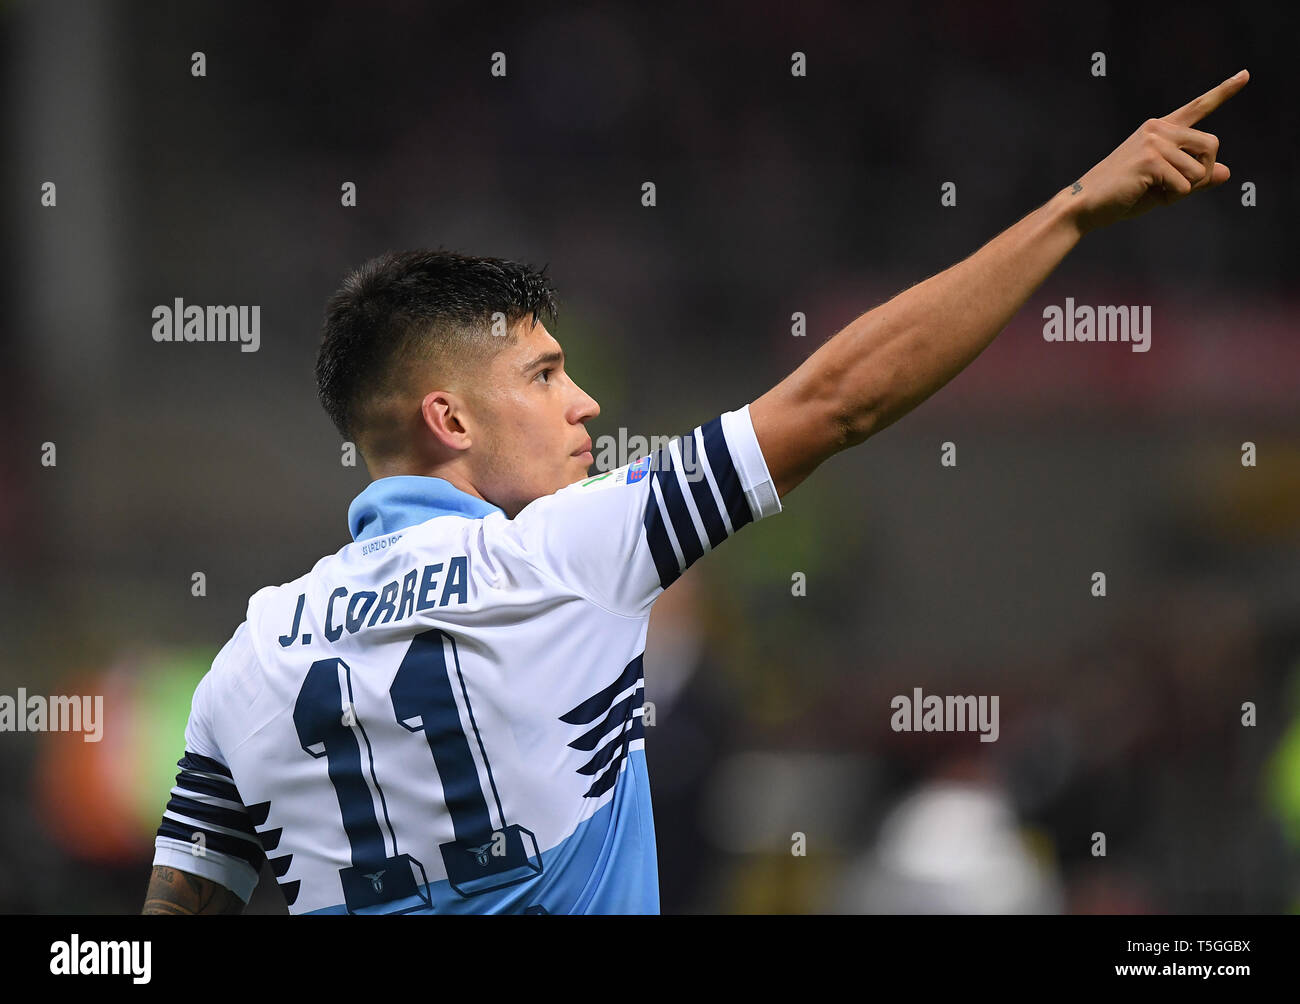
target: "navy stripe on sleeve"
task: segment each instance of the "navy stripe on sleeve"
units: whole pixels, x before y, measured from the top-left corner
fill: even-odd
[[[190,793],[196,793],[224,799],[231,801],[240,801],[238,791],[233,782],[219,781],[213,778],[199,775],[191,772],[183,771],[176,778],[177,786]]]
[[[157,835],[184,841],[192,846],[237,857],[259,871],[265,855],[250,815],[244,804],[228,767],[209,757],[186,751],[178,763],[175,788],[166,806]],[[202,843],[196,843],[195,835],[202,833]],[[225,805],[214,804],[213,800],[221,800]]]
[[[196,856],[202,856],[202,851],[213,851],[243,860],[256,871],[260,871],[265,854],[260,845],[234,836],[195,827],[177,820],[164,817],[157,832],[158,836],[176,839],[189,844],[196,849]],[[195,842],[196,833],[202,833],[202,843]]]
[[[684,455],[684,469],[695,505],[704,525],[711,547],[716,547],[726,538],[727,533],[717,501],[705,473],[705,452],[699,445],[702,440],[698,430],[690,437],[691,451],[689,456]]]
[[[229,768],[214,759],[204,756],[185,751],[184,755],[177,765],[184,770],[188,770],[221,775],[227,778],[232,778]]]
[[[701,429],[708,461],[728,513],[733,533],[752,521],[752,515],[723,434],[721,416],[705,424]]]
[[[679,577],[681,569],[664,524],[664,519],[656,494],[650,489],[643,520],[647,540],[662,588],[666,589]]]
[[[647,541],[662,588],[666,589],[708,549],[713,548],[754,519],[728,447],[719,416],[657,453],[651,470],[650,487],[643,519]],[[680,548],[680,559],[669,535],[670,529]],[[726,511],[719,508],[719,496]],[[673,452],[674,446],[680,453],[677,457]]]
[[[685,565],[689,567],[703,555],[703,548],[684,495],[668,449],[664,449],[659,456],[663,461],[661,469],[655,471],[654,476],[658,481],[661,493],[676,537],[680,546]]]
[[[247,812],[243,808],[235,809],[215,805],[173,793],[165,810],[215,826],[238,831],[255,840],[257,836]]]

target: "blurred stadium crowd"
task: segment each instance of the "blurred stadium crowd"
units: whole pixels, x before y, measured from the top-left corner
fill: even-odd
[[[1276,912],[1300,909],[1300,335],[1294,239],[1295,123],[1278,85],[1295,31],[1266,8],[1200,18],[1102,7],[1083,28],[1031,4],[833,5],[617,8],[319,3],[47,3],[9,3],[0,13],[7,122],[3,438],[0,451],[0,692],[104,694],[105,739],[0,732],[0,912],[138,912],[194,686],[259,586],[290,580],[348,541],[345,512],[366,473],[340,464],[338,438],[316,402],[312,370],[323,302],[348,269],[387,248],[437,246],[546,264],[563,300],[557,334],[576,379],[603,404],[591,435],[674,434],[757,397],[857,314],[966,255],[1084,171],[1139,125],[1247,65],[1253,84],[1210,123],[1235,176],[1223,189],[1085,241],[978,362],[912,416],[823,468],[768,519],[686,574],[657,604],[645,664],[656,721],[647,738],[665,912]],[[1041,309],[1070,295],[1081,302],[1152,305],[1153,349],[1043,342]],[[261,305],[261,349],[154,343],[149,310],[173,301]],[[890,699],[920,686],[926,693],[999,695],[1001,737],[893,732]],[[269,872],[249,911],[284,911]],[[788,72],[794,50],[809,54],[806,79]],[[42,182],[57,182],[57,208],[39,205]],[[942,182],[957,183],[957,206],[939,205]],[[1242,206],[1240,181],[1258,185],[1258,205]],[[340,206],[342,182],[357,184],[357,207]],[[943,442],[956,443],[958,466],[939,466]],[[494,51],[507,53],[507,76],[488,74]],[[191,77],[192,52],[206,53],[207,77]],[[808,336],[791,337],[793,312],[807,314]],[[1242,467],[1242,443],[1257,445],[1258,466]],[[39,464],[43,443],[57,444],[57,466]],[[1107,77],[1089,73],[1096,50],[1106,52]],[[641,205],[643,182],[656,182],[657,206]],[[1096,570],[1107,573],[1107,596],[1089,591]]]

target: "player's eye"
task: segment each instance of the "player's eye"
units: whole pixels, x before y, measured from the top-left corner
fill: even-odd
[[[549,384],[549,374],[554,371],[550,368],[546,368],[541,370],[534,379],[538,379],[540,377],[546,377],[541,381],[544,383]]]

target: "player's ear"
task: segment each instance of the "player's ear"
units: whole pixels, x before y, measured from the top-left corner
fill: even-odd
[[[471,442],[469,430],[467,426],[468,415],[464,403],[457,395],[443,391],[431,391],[421,401],[421,412],[426,429],[442,446],[458,452],[469,447]]]

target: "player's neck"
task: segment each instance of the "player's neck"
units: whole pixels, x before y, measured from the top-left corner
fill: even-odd
[[[439,478],[449,483],[458,490],[479,499],[487,501],[467,474],[453,465],[417,466],[406,462],[370,466],[369,470],[373,481],[395,476],[417,476]]]

